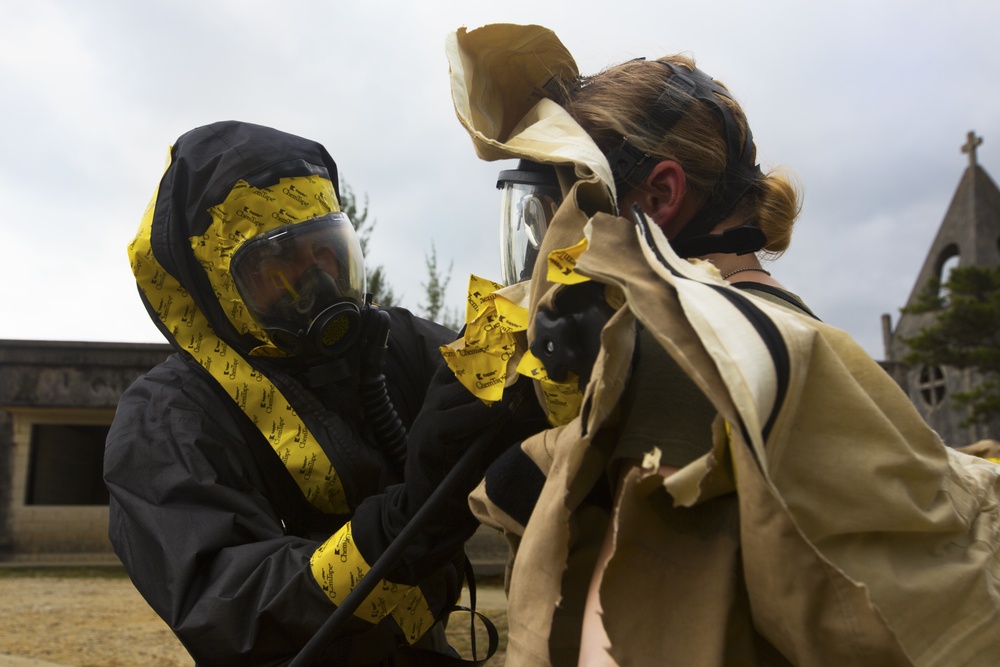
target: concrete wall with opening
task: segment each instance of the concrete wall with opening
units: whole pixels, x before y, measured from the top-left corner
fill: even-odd
[[[76,561],[115,560],[107,537],[108,495],[102,479],[104,442],[121,393],[140,375],[165,358],[172,349],[166,345],[0,340],[0,561]]]

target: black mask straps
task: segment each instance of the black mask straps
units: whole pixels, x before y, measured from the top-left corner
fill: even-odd
[[[766,238],[758,226],[746,225],[728,230],[722,234],[711,234],[712,229],[730,214],[761,175],[760,166],[752,163],[753,137],[748,125],[744,142],[739,141],[739,129],[729,107],[718,99],[717,95],[730,99],[729,92],[699,69],[689,72],[684,68],[665,61],[654,61],[666,67],[672,72],[663,92],[654,104],[648,118],[651,129],[665,134],[682,117],[693,98],[707,103],[722,122],[727,153],[727,168],[706,203],[670,243],[680,257],[694,257],[717,252],[741,254],[756,252],[766,245]],[[657,162],[651,155],[639,149],[624,136],[622,142],[607,154],[619,196],[643,183]]]

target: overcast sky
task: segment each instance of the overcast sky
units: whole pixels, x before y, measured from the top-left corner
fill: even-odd
[[[883,359],[880,315],[898,316],[969,160],[960,150],[970,129],[984,137],[978,160],[996,180],[1000,175],[1000,6],[995,0],[903,1],[708,0],[699,3],[656,0],[435,1],[257,0],[37,0],[5,3],[0,28],[0,204],[3,237],[0,267],[0,339],[163,342],[141,305],[124,253],[162,171],[168,147],[182,132],[207,123],[231,118],[268,125],[323,142],[356,192],[368,195],[375,226],[368,259],[383,266],[402,304],[419,312],[426,282],[425,256],[434,244],[442,267],[453,261],[448,303],[461,307],[469,273],[499,279],[497,172],[511,164],[480,162],[453,111],[443,42],[451,30],[497,22],[538,23],[554,30],[587,74],[632,57],[689,52],[706,72],[727,84],[747,111],[763,167],[787,166],[804,186],[804,209],[789,252],[771,266],[776,277],[806,300],[821,318],[850,332],[876,359]]]

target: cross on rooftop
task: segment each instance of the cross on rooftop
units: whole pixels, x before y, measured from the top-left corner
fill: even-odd
[[[969,154],[969,161],[970,167],[974,167],[976,164],[976,148],[983,143],[982,137],[976,137],[974,131],[970,131],[967,135],[967,142],[962,146],[961,151]]]

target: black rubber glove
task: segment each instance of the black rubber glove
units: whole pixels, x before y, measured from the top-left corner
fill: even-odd
[[[503,399],[487,406],[464,387],[447,367],[442,367],[435,374],[428,388],[424,404],[408,434],[404,483],[391,487],[382,495],[365,500],[359,507],[352,522],[357,544],[369,562],[382,553],[441,484],[445,477],[478,437],[486,434],[491,438],[479,451],[458,484],[448,490],[439,507],[407,550],[390,579],[398,583],[413,584],[460,553],[462,545],[475,531],[478,525],[468,506],[468,495],[482,479],[487,467],[509,447],[548,426],[529,380],[523,378],[505,390]]]

